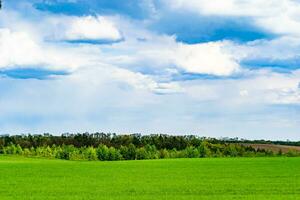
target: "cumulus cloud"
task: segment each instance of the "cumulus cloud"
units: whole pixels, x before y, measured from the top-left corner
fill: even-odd
[[[139,70],[150,73],[154,73],[164,75],[175,73],[175,74],[181,71],[185,73],[204,74],[218,76],[229,76],[240,71],[239,61],[235,55],[234,56],[229,48],[232,44],[228,41],[212,42],[196,44],[187,44],[176,41],[174,37],[154,37],[141,42],[140,41],[128,42],[123,43],[116,46],[110,52],[105,59],[112,63],[139,71]],[[127,49],[127,51],[120,51],[120,49]]]
[[[299,54],[300,46],[299,38],[290,36],[283,36],[268,40],[258,40],[250,42],[244,43],[233,43],[226,48],[234,57],[239,63],[242,69],[252,69],[250,70],[266,68],[271,69],[274,71],[289,72],[300,68],[299,62],[300,58]]]
[[[186,9],[191,10],[198,13],[208,15],[218,15],[241,16],[267,16],[276,14],[277,11],[284,10],[286,6],[281,6],[292,1],[286,0],[273,0],[269,1],[257,0],[248,1],[230,0],[226,0],[217,3],[212,1],[206,0],[192,0],[188,1],[182,0],[174,0],[172,4],[168,4],[174,9]],[[170,3],[170,0],[164,0],[169,3]],[[267,8],[269,12],[264,12]]]
[[[176,53],[174,59],[176,65],[182,68],[188,72],[194,73],[215,75],[222,76],[227,76],[232,74],[238,71],[239,67],[237,60],[236,61],[233,55],[232,55],[224,49],[224,43],[220,42],[211,42],[207,43],[190,45],[182,44],[178,44],[178,48],[176,49]]]
[[[111,79],[127,85],[135,89],[149,91],[160,94],[175,93],[179,92],[182,90],[177,83],[161,83],[157,82],[150,77],[139,73],[132,72],[126,69],[122,69],[112,65],[104,64],[101,60],[101,53],[98,48],[94,49],[89,47],[67,47],[48,44],[41,44],[34,40],[25,32],[13,32],[8,29],[0,30],[0,66],[5,69],[14,68],[45,68],[49,70],[64,70],[70,72],[77,70],[82,73],[75,73],[75,76],[81,76],[85,70],[92,73],[85,73],[84,77],[90,76],[90,79],[95,81],[109,78]]]
[[[150,77],[146,75],[140,74],[142,73],[137,73],[124,69],[122,69],[114,67],[110,67],[111,69],[108,75],[109,76],[113,79],[115,80],[129,85],[135,89],[150,91],[157,94],[166,94],[179,93],[183,91],[183,90],[178,83],[174,82],[161,83],[156,81]]]
[[[37,40],[25,31],[13,31],[9,29],[0,29],[0,68],[46,68],[50,70],[60,70],[71,71],[75,70],[81,66],[90,64],[93,57],[98,51],[97,49],[89,48],[74,48],[62,45],[54,45],[45,43]]]
[[[122,37],[120,31],[116,28],[112,21],[102,16],[84,16],[82,17],[63,17],[59,19],[56,19],[56,26],[55,39],[61,40],[74,41],[90,41],[88,40],[97,41],[119,41]]]
[[[178,0],[172,1],[168,0],[164,0],[164,2],[171,6],[172,9],[187,10],[196,13],[200,15],[215,16],[221,16],[244,17],[250,17],[254,22],[258,26],[268,31],[279,34],[297,35],[298,37],[300,34],[300,6],[299,2],[291,0],[271,0],[267,1],[261,0],[241,1],[237,0],[226,0],[217,3],[213,1],[205,0],[189,0],[191,1]]]
[[[9,67],[19,65],[34,65],[43,63],[43,57],[44,57],[40,50],[39,46],[32,39],[29,35],[24,32],[13,32],[8,29],[0,29],[0,67]]]

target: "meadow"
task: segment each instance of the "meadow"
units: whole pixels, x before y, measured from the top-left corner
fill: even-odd
[[[34,199],[38,200],[49,199],[71,200],[96,199],[137,199],[141,200],[148,199],[225,199],[273,199],[300,199],[300,157],[234,158],[212,158],[178,159],[119,161],[108,162],[92,161],[70,161],[53,159],[29,158],[17,156],[0,155],[0,200],[15,200]]]

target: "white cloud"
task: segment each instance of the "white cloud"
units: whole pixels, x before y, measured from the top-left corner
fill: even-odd
[[[298,1],[288,0],[252,0],[248,1],[238,0],[224,0],[216,2],[217,1],[203,0],[191,0],[187,1],[183,0],[163,0],[173,9],[177,9],[197,13],[200,15],[215,16],[221,16],[244,17],[251,17],[254,21],[255,24],[266,30],[274,33],[281,34],[295,35],[300,36],[300,5]]]
[[[0,29],[0,68],[42,68],[46,68],[50,70],[61,70],[72,71],[76,69],[85,65],[91,64],[93,59],[95,59],[94,55],[100,52],[98,49],[86,48],[83,46],[79,48],[74,48],[62,45],[50,44],[38,41],[33,37],[25,31],[12,31],[9,29]]]
[[[124,41],[126,42],[114,46],[105,59],[109,62],[122,66],[128,67],[128,68],[133,66],[143,68],[147,68],[148,71],[160,71],[160,73],[171,73],[180,70],[191,73],[200,74],[206,74],[220,76],[228,76],[240,71],[239,60],[235,58],[236,56],[226,49],[232,46],[231,42],[226,41],[212,42],[197,44],[185,44],[176,41],[174,37],[169,37],[163,36],[161,37],[156,37],[150,38],[143,42],[129,41]]]
[[[182,91],[182,90],[177,83],[161,83],[149,76],[134,72],[111,65],[110,62],[106,62],[104,53],[103,54],[100,46],[88,45],[80,45],[76,44],[72,45],[58,43],[44,42],[29,33],[33,32],[38,33],[39,31],[34,31],[25,29],[22,31],[13,31],[7,28],[5,29],[0,29],[0,68],[45,68],[49,70],[61,70],[71,72],[76,74],[76,77],[80,77],[83,72],[87,71],[92,72],[84,75],[83,77],[91,76],[90,80],[96,82],[99,80],[108,79],[114,80],[122,85],[127,85],[137,90],[142,90],[162,94],[177,93]],[[81,73],[74,73],[77,71]]]
[[[64,17],[48,19],[54,24],[55,28],[54,39],[63,40],[106,40],[113,41],[119,40],[123,37],[120,32],[116,27],[112,21],[105,17],[101,16],[94,17],[92,16],[76,17],[72,17],[62,16]]]
[[[186,9],[197,12],[201,14],[210,15],[217,15],[240,16],[266,16],[275,15],[276,12],[284,10],[287,7],[284,5],[291,2],[288,0],[267,0],[269,1],[259,0],[246,1],[240,0],[225,0],[218,2],[207,0],[192,0],[188,1],[182,0],[172,0],[171,8],[176,9]],[[164,0],[170,4],[171,0]],[[270,12],[266,12],[267,9]]]
[[[26,58],[36,65],[43,64],[70,70],[78,69],[80,66],[91,65],[98,62],[121,66],[134,71],[133,66],[148,68],[149,71],[154,70],[163,75],[167,70],[169,71],[175,68],[191,73],[227,76],[239,71],[239,66],[238,61],[232,53],[226,50],[233,44],[226,41],[214,42],[199,44],[185,44],[176,42],[175,38],[171,36],[158,35],[143,29],[141,24],[122,19],[119,17],[88,16],[84,17],[46,15],[40,17],[42,21],[33,27],[31,22],[16,16],[11,25],[7,24],[12,30],[14,23],[23,24],[30,24],[15,27],[23,27],[23,30],[19,30],[12,33],[17,33],[21,32],[26,35],[26,38],[22,38],[17,42],[22,56],[26,55],[26,48],[22,47],[25,42],[30,42],[35,46],[34,51],[29,54],[34,55]],[[126,40],[109,47],[97,47],[79,46],[75,44],[69,46],[58,43],[47,43],[42,40],[105,40],[116,40],[121,39],[122,35],[116,27],[121,27]],[[14,60],[18,60],[20,65],[27,63],[18,58]],[[145,38],[145,41],[137,41],[136,38]],[[11,60],[17,57],[13,54],[10,54]],[[7,19],[11,16],[7,14]],[[28,52],[31,52],[29,47]]]
[[[44,57],[40,50],[39,46],[31,39],[29,35],[24,32],[12,32],[8,29],[0,29],[0,67],[9,67],[17,65],[34,65],[43,63],[43,57]]]
[[[205,74],[218,75],[225,76],[230,75],[239,70],[239,65],[237,61],[229,52],[226,52],[225,45],[223,42],[210,42],[208,43],[197,44],[191,45],[183,44],[179,43],[175,53],[174,58],[175,63],[178,67],[182,68],[188,72],[194,73]]]
[[[239,107],[249,106],[250,107],[259,107],[263,105],[275,105],[282,104],[287,105],[300,104],[300,90],[298,87],[300,76],[299,70],[289,74],[284,74],[272,72],[268,70],[257,70],[250,76],[238,79],[225,79],[193,80],[181,82],[180,85],[184,90],[187,97],[199,102],[212,101],[219,105],[223,105],[222,110],[231,109],[235,110]]]
[[[300,104],[300,95],[298,87],[298,83],[300,78],[299,74],[300,73],[296,71],[290,74],[283,74],[267,71],[263,72],[259,73],[259,72],[253,77],[241,80],[236,83],[239,88],[247,88],[242,91],[247,91],[247,95],[245,95],[249,98],[245,101],[258,103],[263,104]]]
[[[139,73],[132,72],[128,70],[124,69],[116,68],[112,68],[111,75],[112,78],[127,84],[133,87],[133,88],[138,89],[147,90],[156,93],[162,94],[166,94],[182,92],[183,89],[180,87],[178,83],[171,82],[165,83],[160,83],[155,81],[150,77],[146,75]]]
[[[241,90],[239,93],[241,97],[245,97],[249,96],[249,92],[246,90]]]
[[[297,53],[300,49],[300,42],[298,37],[294,37],[286,36],[284,37],[280,37],[270,40],[258,40],[239,45],[232,45],[231,47],[233,52],[231,52],[241,58],[238,59],[246,58],[248,59],[263,58],[268,58],[270,61],[276,59],[290,59],[295,57],[299,55]]]
[[[275,91],[274,92],[276,97],[273,101],[273,103],[280,104],[300,104],[300,91],[298,89],[290,88],[283,88],[283,89]]]

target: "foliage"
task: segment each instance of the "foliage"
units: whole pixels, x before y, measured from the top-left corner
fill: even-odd
[[[0,154],[14,154],[28,156],[32,156],[70,160],[98,160],[102,161],[155,159],[174,158],[193,158],[216,157],[258,157],[287,156],[291,157],[300,156],[299,151],[277,152],[273,152],[269,150],[259,149],[255,149],[248,145],[244,145],[234,142],[225,142],[221,140],[202,138],[194,136],[180,136],[154,135],[142,136],[138,134],[128,135],[105,134],[101,133],[91,134],[86,133],[84,134],[54,136],[47,134],[43,135],[11,136],[4,136],[0,137]]]
[[[93,146],[77,148],[72,145],[65,145],[59,146],[53,145],[52,147],[48,146],[44,146],[27,148],[22,148],[21,146],[12,144],[1,148],[0,151],[2,154],[21,155],[29,157],[32,156],[50,158],[55,158],[69,160],[91,160],[89,161],[97,160],[104,161],[127,160],[159,159],[172,158],[190,158],[213,157],[247,157],[284,156],[293,157],[300,156],[299,152],[295,151],[290,151],[285,154],[281,152],[276,154],[270,151],[264,150],[257,150],[240,145],[232,144],[212,144],[204,140],[198,147],[190,146],[183,150],[178,150],[174,149],[170,150],[166,149],[157,150],[155,146],[147,145],[144,147],[135,147],[134,143],[127,146],[120,146],[120,148],[108,147],[102,144],[95,148]]]

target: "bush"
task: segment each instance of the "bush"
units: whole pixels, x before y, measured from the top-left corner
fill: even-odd
[[[56,157],[61,159],[70,160],[77,160],[78,158],[79,150],[72,145],[63,145],[61,149],[61,151],[59,151]]]
[[[211,152],[209,147],[209,143],[206,141],[202,141],[199,147],[198,148],[199,156],[202,157],[209,157],[211,156]]]
[[[6,147],[5,146],[3,150],[4,154],[16,154],[17,150],[16,146],[14,144],[10,144],[10,145]]]
[[[183,157],[190,158],[196,158],[200,156],[200,155],[198,151],[195,147],[190,146],[186,148],[184,152],[185,154],[185,156]]]
[[[97,155],[97,158],[102,161],[108,160],[109,156],[109,150],[107,146],[102,144],[100,145],[99,145],[96,151]]]
[[[136,159],[138,160],[149,159],[148,152],[144,149],[146,148],[142,147],[138,149],[137,148],[136,155]]]
[[[155,146],[153,145],[149,145],[148,143],[145,147],[146,155],[146,159],[158,159],[159,157],[159,153]]]
[[[122,156],[119,150],[115,149],[114,147],[110,147],[108,150],[108,155],[107,160],[112,161],[121,160],[122,158]]]
[[[124,146],[121,146],[120,148],[120,152],[122,156],[125,160],[135,160],[136,158],[136,148],[133,144],[129,144],[128,147]]]
[[[159,158],[162,159],[166,158],[170,158],[169,151],[165,149],[163,149],[159,151]]]
[[[32,151],[31,153],[30,149],[26,148],[23,150],[23,155],[26,156],[32,156]]]
[[[90,160],[90,161],[93,160],[97,160],[97,153],[96,149],[93,148],[93,147],[89,147],[85,149],[84,152],[85,159]]]
[[[299,156],[300,153],[298,151],[294,150],[289,150],[286,154],[286,156],[290,157],[294,157]]]

